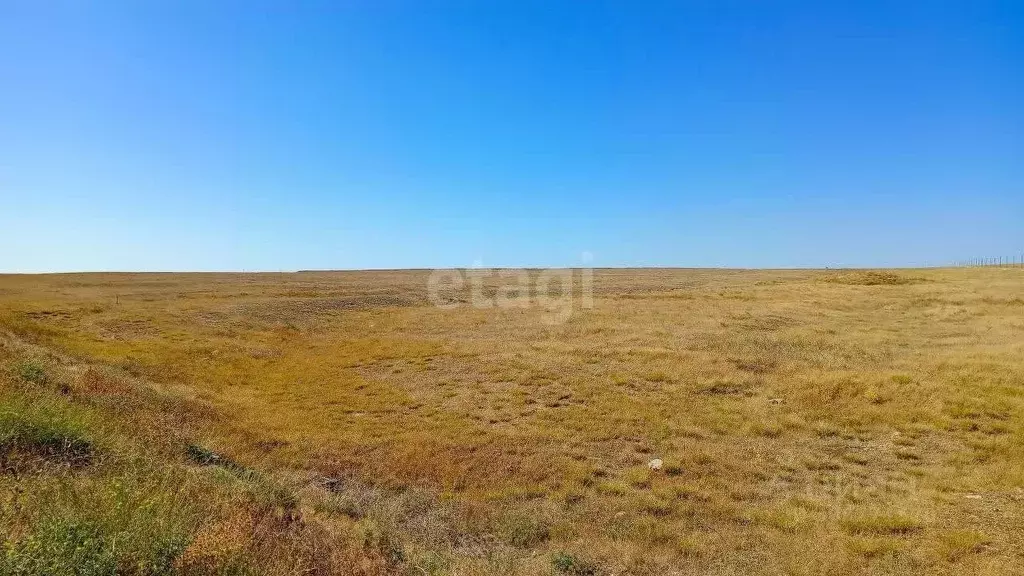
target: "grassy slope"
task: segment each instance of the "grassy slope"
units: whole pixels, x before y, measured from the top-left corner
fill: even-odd
[[[1024,270],[975,269],[881,274],[778,271],[597,271],[595,307],[549,327],[538,308],[441,311],[424,303],[426,275],[418,272],[269,275],[83,275],[0,278],[0,321],[14,336],[5,339],[2,437],[9,471],[1,479],[17,495],[4,503],[8,556],[26,573],[55,573],[30,562],[65,555],[60,547],[85,540],[99,572],[111,566],[207,572],[211,566],[268,573],[406,571],[410,573],[663,573],[670,569],[708,573],[1010,573],[1023,561],[1024,411]],[[61,452],[63,435],[85,441],[78,461]],[[656,456],[667,464],[654,474],[644,464]],[[231,457],[211,463],[205,448]]]
[[[213,409],[178,396],[164,394],[117,369],[89,366],[6,336],[0,339],[0,488],[0,530],[4,535],[0,574],[62,576],[122,574],[281,574],[310,573],[386,574],[386,560],[370,541],[361,545],[367,534],[353,524],[328,526],[302,518],[296,494],[273,477],[242,466],[196,445],[193,439],[218,418]]]

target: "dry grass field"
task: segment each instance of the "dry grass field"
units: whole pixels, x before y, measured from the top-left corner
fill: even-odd
[[[542,306],[441,309],[427,302],[427,271],[260,274],[95,274],[0,276],[0,532],[5,536],[0,572],[7,574],[569,574],[1019,574],[1024,566],[1024,269],[974,269],[863,271],[596,270],[591,309],[577,308],[565,323],[551,325]]]

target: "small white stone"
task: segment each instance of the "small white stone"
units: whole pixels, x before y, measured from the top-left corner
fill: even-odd
[[[978,494],[967,494],[966,493],[965,498],[970,499],[982,499],[982,496]]]
[[[656,471],[661,469],[663,465],[663,460],[655,458],[649,461],[648,465],[650,469]]]

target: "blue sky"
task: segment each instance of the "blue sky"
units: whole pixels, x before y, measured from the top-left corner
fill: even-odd
[[[1016,2],[650,2],[452,1],[250,2],[0,2],[0,271],[153,270],[266,270],[466,266],[577,266],[586,250],[597,266],[892,266],[940,264],[967,257],[1024,253],[1024,11]]]

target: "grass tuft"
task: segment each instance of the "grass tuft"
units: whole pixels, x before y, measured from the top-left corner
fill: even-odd
[[[954,530],[942,534],[937,544],[937,550],[940,556],[950,562],[957,562],[966,556],[983,552],[991,540],[985,534],[977,530]]]
[[[550,525],[536,514],[521,512],[511,512],[501,516],[496,526],[498,535],[505,543],[518,548],[529,548],[537,546],[544,542],[550,537]]]
[[[840,523],[846,531],[852,534],[865,535],[907,535],[923,530],[923,523],[917,519],[904,514],[894,513],[878,513],[880,514],[861,515],[853,516],[845,519]]]

